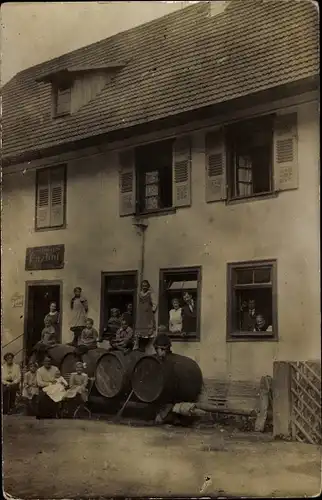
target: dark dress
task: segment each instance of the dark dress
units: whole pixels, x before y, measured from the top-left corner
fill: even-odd
[[[136,333],[138,338],[142,338],[149,339],[154,335],[155,331],[155,318],[154,313],[155,305],[152,293],[149,289],[147,292],[140,292],[138,298],[138,310],[136,326]]]
[[[196,309],[196,305],[194,302],[192,309],[192,311],[187,303],[182,308],[182,331],[187,334],[192,333],[196,333],[197,327],[197,318]]]

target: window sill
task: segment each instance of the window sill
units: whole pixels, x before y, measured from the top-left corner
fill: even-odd
[[[275,198],[279,195],[277,191],[270,191],[272,192],[268,192],[242,197],[234,197],[227,200],[226,203],[228,205],[232,205],[241,203],[245,203],[254,201]]]
[[[160,210],[144,212],[139,213],[139,212],[134,216],[137,218],[146,218],[158,216],[167,215],[176,213],[176,208],[172,207],[169,208],[159,209]]]
[[[200,342],[200,336],[197,334],[188,334],[184,336],[182,335],[174,334],[170,332],[166,332],[172,342],[182,342],[180,343],[189,342]]]
[[[52,117],[54,119],[64,118],[69,116],[72,114],[69,112],[63,112],[65,113],[53,114]]]
[[[235,332],[226,337],[226,341],[227,343],[232,342],[278,342],[278,336],[272,332],[262,332],[262,334],[251,333]]]
[[[67,224],[63,224],[62,226],[49,227],[39,228],[35,227],[35,231],[36,233],[41,232],[54,231],[63,230],[67,228]]]

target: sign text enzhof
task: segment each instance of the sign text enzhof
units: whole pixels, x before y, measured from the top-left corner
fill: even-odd
[[[64,267],[64,245],[54,245],[50,246],[35,247],[27,248],[26,252],[26,256],[25,269],[28,271],[39,270],[60,269]]]

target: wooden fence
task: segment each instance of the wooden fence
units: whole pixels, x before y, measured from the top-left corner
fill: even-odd
[[[273,391],[273,432],[276,437],[287,437],[300,442],[315,444],[321,444],[321,362],[313,361],[298,361],[294,362],[274,362]]]

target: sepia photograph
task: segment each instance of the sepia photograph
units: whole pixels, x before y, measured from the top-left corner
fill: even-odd
[[[1,392],[3,497],[9,500],[78,500],[126,498],[289,498],[318,497],[321,492],[322,467],[321,386],[319,6],[315,0],[229,0],[225,1],[157,1],[5,2],[1,8],[1,260]]]

